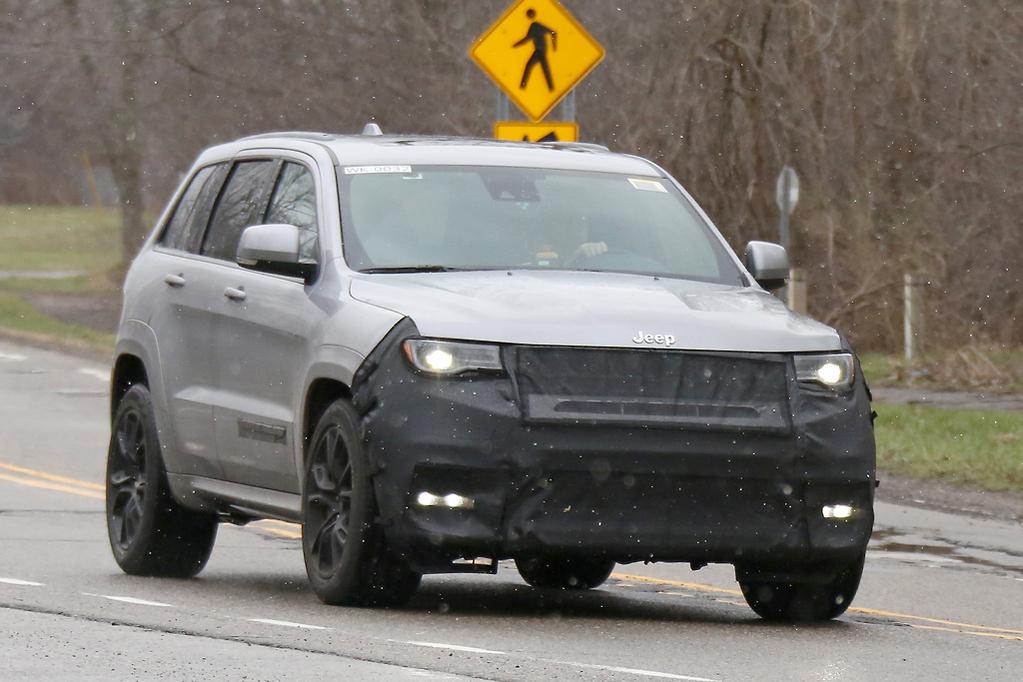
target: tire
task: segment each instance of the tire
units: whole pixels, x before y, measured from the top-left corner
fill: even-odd
[[[844,613],[853,600],[861,579],[865,556],[842,568],[832,581],[822,584],[782,582],[748,582],[740,583],[741,590],[747,603],[758,615],[767,620],[809,622],[833,619]]]
[[[407,602],[417,589],[422,575],[411,570],[406,562],[389,551],[382,530],[375,524],[376,504],[367,461],[359,434],[358,417],[346,400],[338,400],[328,407],[318,421],[309,445],[302,503],[302,545],[307,574],[316,595],[324,604],[354,606],[398,606]]]
[[[108,536],[115,561],[125,573],[134,575],[190,578],[199,573],[207,563],[214,544],[218,523],[217,516],[189,510],[179,505],[169,490],[150,393],[146,386],[137,383],[127,391],[119,403],[113,419],[106,469],[106,512]]]
[[[575,557],[539,556],[533,557],[515,558],[516,567],[521,577],[532,587],[546,589],[584,590],[596,588],[605,582],[613,570],[615,562],[608,559]]]

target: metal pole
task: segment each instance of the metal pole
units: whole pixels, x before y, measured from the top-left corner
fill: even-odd
[[[510,117],[510,101],[506,94],[499,88],[495,91],[497,92],[496,107],[496,121],[507,121]]]
[[[779,205],[780,211],[779,234],[781,244],[788,254],[790,249],[789,238],[789,219],[792,211],[790,174],[783,168],[781,175],[781,193]],[[790,296],[791,284],[780,288],[777,293],[778,297],[792,308],[792,301]],[[790,281],[794,271],[790,269]],[[791,265],[791,257],[789,253],[790,263]]]
[[[913,318],[914,313],[913,304],[914,284],[913,275],[909,273],[904,273],[904,289],[903,293],[904,301],[904,318],[903,322],[905,359],[910,363],[913,359],[914,355]]]
[[[559,106],[559,120],[568,122],[575,121],[576,117],[576,90],[573,89],[563,98]]]
[[[790,185],[790,173],[783,173],[782,178],[782,200],[781,215],[779,228],[781,244],[788,252],[790,248],[789,241],[789,217],[791,212],[790,197],[791,188]]]

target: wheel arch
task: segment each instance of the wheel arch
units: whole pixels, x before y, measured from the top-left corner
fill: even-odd
[[[339,399],[351,400],[352,395],[350,387],[345,382],[333,377],[319,377],[311,382],[306,391],[303,407],[300,435],[299,453],[303,466],[306,460],[308,444],[319,420],[324,411],[334,402]],[[304,472],[304,466],[299,472]]]
[[[116,359],[112,370],[110,396],[110,418],[112,419],[122,398],[133,385],[140,384],[149,387],[149,380],[144,361],[136,354],[126,352],[120,354]]]

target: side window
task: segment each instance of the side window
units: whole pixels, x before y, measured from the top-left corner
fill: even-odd
[[[283,166],[271,199],[265,223],[279,223],[295,225],[300,231],[300,254],[303,259],[316,260],[318,255],[318,240],[315,183],[313,175],[306,167],[296,163],[286,162]]]
[[[193,250],[197,235],[201,235],[209,215],[209,209],[222,181],[223,173],[223,163],[219,166],[207,166],[198,171],[193,177],[174,210],[173,214],[160,239],[160,244],[168,248],[183,250]]]
[[[264,209],[269,187],[278,162],[266,160],[253,161],[241,161],[236,163],[214,208],[201,250],[203,255],[226,260],[234,261],[240,236],[245,227],[258,223]]]

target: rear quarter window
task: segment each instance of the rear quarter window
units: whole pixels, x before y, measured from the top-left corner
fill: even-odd
[[[185,251],[196,252],[209,219],[210,211],[225,177],[229,164],[218,164],[200,169],[192,178],[177,204],[158,242],[168,248]]]

